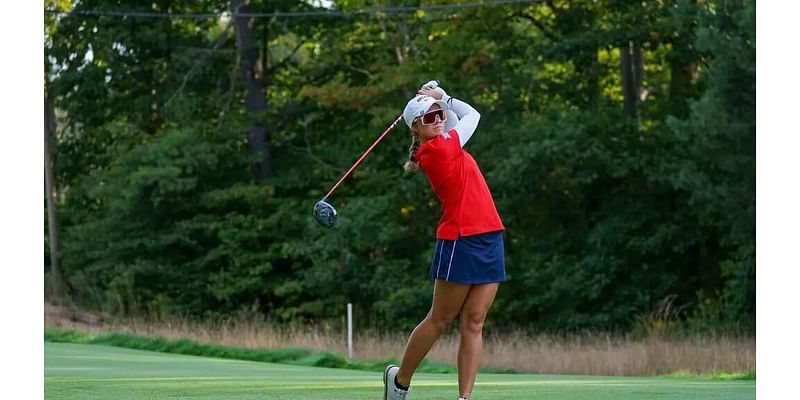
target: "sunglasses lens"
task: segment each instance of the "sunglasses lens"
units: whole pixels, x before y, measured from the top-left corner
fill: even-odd
[[[422,116],[422,123],[425,125],[430,125],[436,123],[436,117],[438,117],[440,121],[446,121],[446,114],[441,110],[436,110],[427,113]]]

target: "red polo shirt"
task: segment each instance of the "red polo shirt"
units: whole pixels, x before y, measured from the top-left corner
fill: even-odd
[[[469,236],[484,233],[505,230],[495,206],[491,193],[475,160],[468,152],[461,147],[458,133],[454,128],[450,131],[426,142],[419,147],[416,154],[419,166],[428,179],[435,194],[442,204],[443,213],[437,228],[436,239],[456,240],[460,236]]]

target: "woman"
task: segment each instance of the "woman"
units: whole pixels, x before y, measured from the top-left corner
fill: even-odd
[[[434,193],[442,204],[443,212],[437,228],[433,260],[429,275],[435,281],[432,305],[428,314],[411,333],[400,366],[388,365],[384,373],[384,400],[406,400],[413,373],[437,339],[458,315],[460,322],[460,343],[458,355],[458,378],[460,399],[469,399],[475,382],[482,348],[482,326],[496,294],[500,282],[506,280],[504,260],[503,225],[497,212],[490,192],[474,158],[463,149],[477,127],[481,115],[467,103],[448,96],[435,80],[420,88],[417,96],[407,103],[403,116],[413,135],[406,171],[421,169],[429,180]],[[458,120],[453,129],[444,130],[449,114],[457,116]]]

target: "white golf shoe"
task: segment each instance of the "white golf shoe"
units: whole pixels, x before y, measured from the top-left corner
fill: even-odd
[[[400,368],[392,364],[388,365],[384,372],[384,400],[406,400],[409,390],[404,390],[396,387],[395,382],[395,378]]]

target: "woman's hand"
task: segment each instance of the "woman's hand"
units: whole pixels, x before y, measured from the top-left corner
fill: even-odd
[[[431,80],[423,85],[418,92],[418,94],[423,95],[431,96],[437,100],[441,100],[448,95],[446,93],[442,88],[439,87],[439,82],[436,80]]]
[[[446,94],[446,92],[441,88],[439,87],[431,89],[427,89],[423,88],[418,91],[418,94],[430,96],[438,100],[441,100]]]

